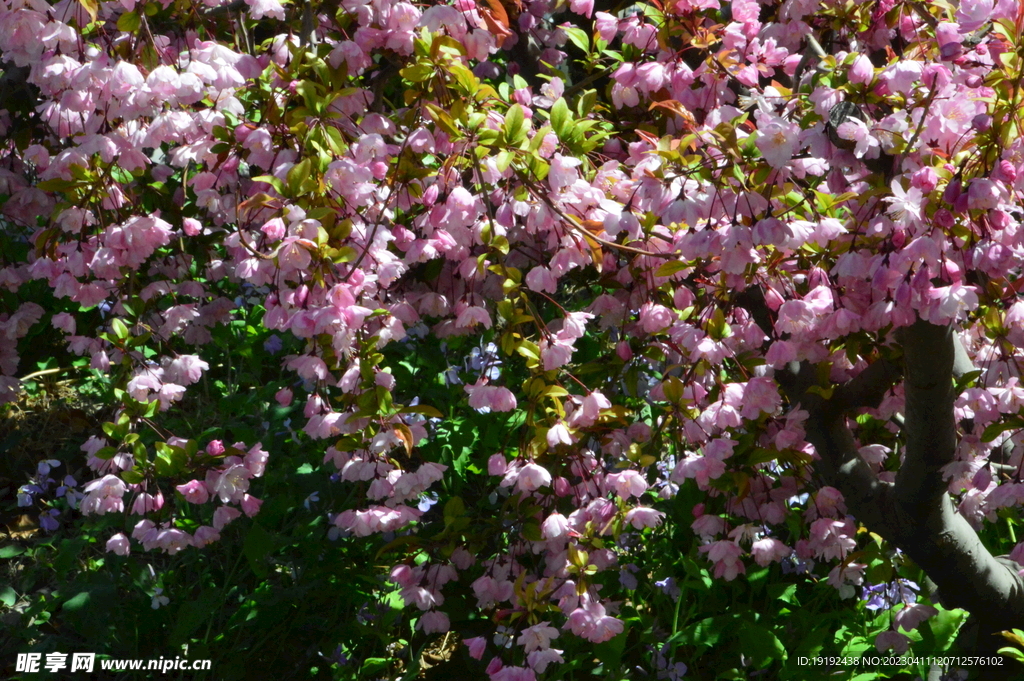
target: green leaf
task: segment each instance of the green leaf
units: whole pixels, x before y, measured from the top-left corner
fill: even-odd
[[[377,673],[384,669],[388,666],[389,662],[386,658],[366,658],[360,668],[360,675],[365,675]]]
[[[655,273],[656,276],[661,277],[668,277],[688,268],[690,264],[686,262],[678,260],[675,260],[666,262],[659,266]]]
[[[87,591],[83,591],[70,598],[63,604],[62,609],[68,612],[75,612],[88,606],[91,599],[91,594]]]
[[[525,121],[525,116],[522,107],[518,104],[513,104],[508,110],[505,116],[504,127],[505,135],[510,144],[517,144],[521,141],[521,137],[525,137],[525,130],[524,134],[520,136],[522,125]]]
[[[47,192],[62,191],[66,191],[77,186],[75,181],[60,179],[62,178],[53,178],[36,183],[36,187],[41,190]]]
[[[769,597],[775,600],[779,600],[786,603],[794,603],[797,589],[797,584],[792,584],[775,583],[768,586],[767,590]]]
[[[577,103],[577,111],[582,119],[586,117],[593,109],[597,101],[597,91],[592,89],[584,92]]]
[[[0,587],[0,602],[7,607],[11,607],[17,602],[17,594],[11,586]]]
[[[279,194],[284,195],[285,193],[285,187],[283,182],[278,178],[272,175],[260,175],[252,178],[252,182],[260,182],[270,184]]]
[[[455,121],[451,114],[433,104],[427,103],[426,106],[428,114],[443,131],[454,138],[460,137],[461,133],[457,126]]]
[[[570,111],[564,98],[559,98],[551,108],[550,115],[550,122],[553,130],[561,141],[565,141],[572,129],[572,119]]]
[[[522,533],[523,537],[530,541],[541,541],[543,537],[539,521],[534,518],[532,518],[524,522],[522,529]]]
[[[588,53],[590,52],[590,42],[588,34],[581,28],[570,26],[562,26],[561,30],[565,32],[571,42],[582,50],[583,52]]]
[[[407,67],[400,70],[399,74],[404,78],[411,83],[419,83],[427,80],[434,76],[437,70],[433,65],[426,63],[420,63]]]
[[[9,559],[25,553],[25,548],[19,545],[8,545],[0,548],[0,559]]]
[[[774,660],[786,660],[787,656],[785,647],[779,639],[768,629],[761,625],[743,622],[738,630],[739,646],[745,656],[749,657],[757,667],[762,668],[768,665]]]
[[[297,196],[303,193],[303,186],[310,178],[312,162],[309,158],[304,158],[293,166],[289,170],[286,176],[286,186],[292,196]]]
[[[606,670],[614,670],[618,668],[622,665],[622,657],[625,647],[629,631],[628,623],[624,631],[607,641],[593,646],[593,653],[596,658],[601,661]]]
[[[207,588],[202,591],[197,599],[191,599],[184,602],[178,610],[176,623],[170,635],[170,645],[177,648],[187,641],[189,635],[197,629],[200,625],[216,615],[216,607],[219,601],[218,591],[212,588]]]
[[[123,481],[129,484],[139,484],[145,479],[143,475],[134,469],[122,471],[120,476]]]
[[[266,577],[269,572],[266,559],[275,546],[274,537],[258,523],[254,522],[246,536],[243,546],[243,551],[254,573],[261,578]]]
[[[435,408],[427,405],[411,405],[402,407],[399,411],[399,413],[414,413],[423,415],[429,418],[444,418],[444,414]]]
[[[122,320],[115,318],[111,320],[111,328],[116,338],[123,341],[130,335],[127,327]]]
[[[465,505],[461,497],[456,496],[452,498],[445,504],[444,511],[444,516],[446,521],[461,516],[465,513]]]
[[[990,442],[1003,432],[1007,430],[1024,428],[1024,419],[1018,416],[1015,416],[1001,422],[989,425],[984,431],[981,438],[983,442]]]

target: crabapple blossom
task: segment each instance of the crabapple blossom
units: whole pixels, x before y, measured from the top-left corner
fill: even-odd
[[[0,8],[0,52],[17,95],[0,108],[0,403],[68,379],[100,387],[112,415],[81,447],[91,481],[51,478],[51,458],[16,485],[19,508],[34,507],[43,529],[53,531],[77,507],[83,515],[122,513],[134,517],[106,551],[129,556],[133,541],[171,561],[240,530],[261,511],[274,449],[299,445],[339,492],[305,490],[266,507],[323,514],[326,540],[393,556],[389,587],[416,609],[419,635],[436,635],[450,629],[466,601],[476,623],[501,622],[499,649],[486,667],[492,681],[565,673],[554,639],[603,643],[623,633],[647,577],[671,596],[667,563],[643,556],[673,536],[681,563],[696,558],[717,580],[773,564],[848,597],[863,585],[869,612],[903,602],[877,650],[908,651],[910,631],[936,612],[927,593],[893,591],[864,579],[891,570],[898,591],[908,564],[939,582],[954,606],[983,612],[1020,612],[1024,581],[995,559],[984,524],[1014,518],[1020,504],[1024,156],[1017,85],[1023,35],[1015,2],[955,0],[943,6],[886,0],[838,23],[833,5],[805,0],[644,2],[614,14],[592,0],[418,3],[346,0],[326,14],[286,10],[279,0],[206,1],[199,27],[188,3],[58,3],[13,0]],[[191,417],[210,400],[253,407],[239,422],[209,423]],[[212,440],[204,445],[173,428],[266,433],[263,444]],[[675,678],[686,665],[659,648],[651,676]],[[677,535],[670,523],[680,503],[695,520]],[[491,634],[465,640],[478,661]],[[145,593],[155,608],[170,603],[152,584]],[[39,351],[60,347],[66,356],[37,363]],[[993,574],[1013,583],[987,590]]]

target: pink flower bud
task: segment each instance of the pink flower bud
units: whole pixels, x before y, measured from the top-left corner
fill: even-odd
[[[865,55],[859,55],[851,66],[848,75],[849,82],[859,84],[869,84],[874,77],[874,68],[869,58]]]
[[[920,169],[913,174],[911,178],[911,186],[919,188],[926,193],[935,189],[938,183],[938,177],[934,169],[930,167],[926,167]]]
[[[505,458],[501,453],[497,453],[490,456],[488,460],[488,474],[494,476],[504,476],[507,470],[507,463]]]

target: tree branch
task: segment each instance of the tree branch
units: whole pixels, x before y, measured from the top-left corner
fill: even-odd
[[[868,407],[877,408],[886,394],[895,385],[902,375],[901,367],[883,358],[875,361],[867,367],[859,374],[836,389],[832,401],[839,409],[844,410]]]
[[[956,337],[952,325],[940,326],[919,320],[912,325],[902,330],[899,336],[904,348],[905,366],[905,457],[896,479],[896,496],[902,505],[923,511],[933,509],[937,500],[947,494],[941,468],[955,459],[957,444],[953,407],[955,396],[953,382]]]

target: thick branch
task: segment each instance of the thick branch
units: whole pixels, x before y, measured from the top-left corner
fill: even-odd
[[[945,606],[963,608],[986,624],[988,629],[1006,629],[1024,624],[1024,583],[1018,575],[1016,564],[1011,561],[993,556],[964,517],[956,511],[949,496],[944,494],[937,500],[937,507],[924,519],[916,517],[904,506],[896,508],[887,530],[896,530],[890,537],[883,531],[879,532],[914,560],[938,586]]]
[[[902,504],[922,510],[933,508],[938,499],[946,494],[941,468],[954,460],[957,446],[953,408],[954,398],[953,373],[956,339],[952,326],[940,326],[919,320],[902,331],[901,338],[904,348],[906,373],[905,380],[905,457],[896,479],[896,496]]]
[[[879,359],[868,366],[858,375],[837,388],[832,401],[838,409],[843,410],[867,407],[878,407],[885,395],[901,377],[902,373],[899,366],[885,359]]]

